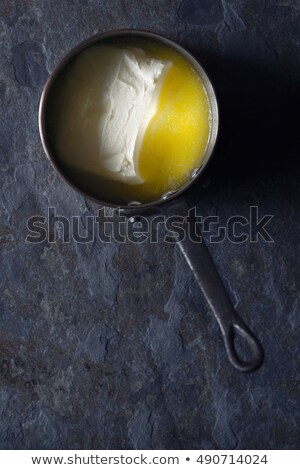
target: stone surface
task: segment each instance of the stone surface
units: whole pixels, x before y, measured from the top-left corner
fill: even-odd
[[[184,1],[175,0],[87,1],[40,1],[2,0],[0,7],[0,160],[1,182],[0,205],[1,288],[0,307],[0,448],[5,449],[134,449],[246,449],[299,448],[299,342],[300,274],[299,149],[296,145],[299,77],[299,2],[258,0]],[[149,29],[166,35],[191,50],[203,64],[212,78],[219,98],[222,128],[214,160],[204,177],[188,196],[201,215],[218,215],[222,225],[234,214],[249,217],[250,206],[258,206],[260,215],[275,215],[268,227],[274,243],[263,242],[235,244],[227,240],[209,247],[232,299],[241,315],[259,337],[265,349],[265,363],[256,373],[245,375],[237,372],[228,363],[218,328],[188,267],[175,246],[164,244],[105,243],[98,240],[92,243],[63,243],[61,226],[56,225],[56,242],[26,243],[26,220],[33,215],[47,216],[49,207],[54,207],[57,215],[79,216],[81,230],[87,226],[87,217],[97,213],[97,207],[68,188],[56,175],[43,154],[37,127],[38,104],[44,81],[62,56],[79,41],[95,33],[124,27]]]

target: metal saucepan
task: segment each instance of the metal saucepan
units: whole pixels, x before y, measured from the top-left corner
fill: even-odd
[[[65,56],[49,77],[41,97],[39,112],[39,128],[42,142],[45,152],[56,171],[68,184],[85,197],[89,198],[101,205],[117,209],[127,216],[131,217],[140,214],[152,214],[158,211],[162,212],[167,216],[173,215],[186,217],[189,207],[185,199],[184,194],[202,174],[212,155],[218,134],[219,120],[218,105],[213,87],[204,69],[192,55],[176,43],[162,36],[151,32],[138,30],[118,30],[96,35],[82,42]],[[175,192],[170,192],[164,195],[158,200],[149,203],[141,204],[133,202],[126,205],[118,205],[106,200],[101,200],[84,190],[68,176],[58,161],[51,147],[47,122],[47,109],[49,102],[49,94],[57,78],[74,58],[87,47],[107,40],[133,37],[138,39],[143,38],[158,41],[172,48],[185,57],[199,74],[206,89],[211,109],[211,132],[204,158],[201,165],[192,172],[189,182]],[[188,236],[182,241],[178,241],[179,246],[199,285],[220,327],[228,357],[231,363],[236,369],[246,372],[255,370],[263,362],[263,349],[256,338],[237,313],[230,300],[204,241],[198,243],[192,242]],[[240,335],[248,344],[251,354],[251,358],[245,362],[240,358],[236,350],[234,341],[235,335]],[[183,227],[187,231],[187,221]]]

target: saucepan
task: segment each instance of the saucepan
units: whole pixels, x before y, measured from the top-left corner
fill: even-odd
[[[188,215],[189,206],[186,200],[186,193],[190,188],[201,176],[212,156],[217,139],[219,124],[219,111],[215,91],[207,74],[198,61],[186,50],[176,43],[160,35],[151,32],[139,30],[118,30],[99,34],[86,40],[81,43],[65,56],[50,76],[44,88],[41,98],[39,112],[39,127],[42,143],[46,154],[57,173],[73,188],[87,198],[91,199],[101,206],[111,207],[129,217],[133,217],[161,212],[166,216],[179,216],[184,218]],[[87,190],[80,187],[78,183],[71,179],[57,159],[49,138],[49,128],[47,118],[47,112],[52,89],[58,77],[74,58],[87,47],[107,40],[125,37],[143,38],[159,42],[172,48],[188,60],[199,75],[205,87],[210,104],[211,112],[211,133],[202,164],[191,173],[189,181],[176,191],[166,193],[158,200],[148,203],[133,202],[119,205],[107,200],[100,200]],[[178,240],[178,245],[186,260],[219,325],[229,360],[234,367],[240,371],[247,372],[252,371],[259,367],[263,360],[263,350],[258,340],[239,315],[231,302],[206,245],[203,239],[199,242],[192,241],[189,237]],[[250,353],[247,360],[241,358],[237,351],[236,344],[236,336],[240,336],[246,341]],[[186,220],[182,226],[187,232],[188,228]],[[191,223],[191,216],[188,221]]]

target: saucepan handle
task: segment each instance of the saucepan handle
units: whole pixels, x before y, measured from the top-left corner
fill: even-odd
[[[229,360],[234,367],[239,370],[245,372],[253,371],[261,365],[264,356],[262,347],[257,339],[241,318],[240,318],[231,302],[211,256],[203,238],[201,242],[192,241],[188,234],[190,233],[188,225],[197,223],[193,219],[193,215],[189,214],[189,220],[186,219],[189,207],[184,198],[166,205],[165,216],[179,216],[183,225],[185,233],[185,238],[177,241],[180,248],[188,264],[193,272],[199,286],[212,310],[221,330]],[[238,334],[247,342],[250,349],[251,355],[250,360],[244,361],[239,357],[236,349],[234,339]]]

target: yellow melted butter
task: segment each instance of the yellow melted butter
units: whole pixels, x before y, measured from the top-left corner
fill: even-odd
[[[151,121],[145,134],[139,162],[139,172],[149,190],[158,196],[168,191],[176,189],[186,182],[192,170],[200,164],[206,148],[210,131],[210,111],[207,96],[202,82],[192,67],[184,58],[170,50],[151,53],[157,58],[171,60],[173,64],[166,77],[161,92],[158,111]],[[142,192],[144,188],[139,188]]]
[[[156,200],[165,193],[179,188],[188,181],[191,171],[199,166],[204,156],[210,133],[210,107],[204,86],[199,76],[189,62],[173,49],[155,41],[137,39],[119,43],[113,40],[112,45],[124,48],[131,46],[143,48],[149,56],[167,61],[172,61],[172,65],[166,76],[160,95],[158,110],[150,122],[145,134],[141,150],[138,171],[144,182],[136,185],[106,179],[98,174],[97,169],[89,165],[87,154],[91,155],[95,150],[94,138],[96,134],[95,126],[85,130],[84,147],[81,133],[76,131],[76,125],[68,126],[68,116],[71,122],[81,106],[82,98],[76,89],[76,97],[72,88],[72,67],[60,80],[53,93],[49,123],[54,147],[59,161],[74,183],[89,194],[99,199],[117,204],[125,204],[131,201],[150,202]],[[65,156],[62,150],[62,141],[65,148],[72,149],[77,158],[82,153],[82,165],[80,169],[71,164],[72,160],[71,155]],[[98,106],[95,110],[94,122],[98,122],[100,110]],[[88,85],[88,72],[85,81]],[[68,99],[73,104],[68,106]],[[68,142],[63,141],[67,138]]]

